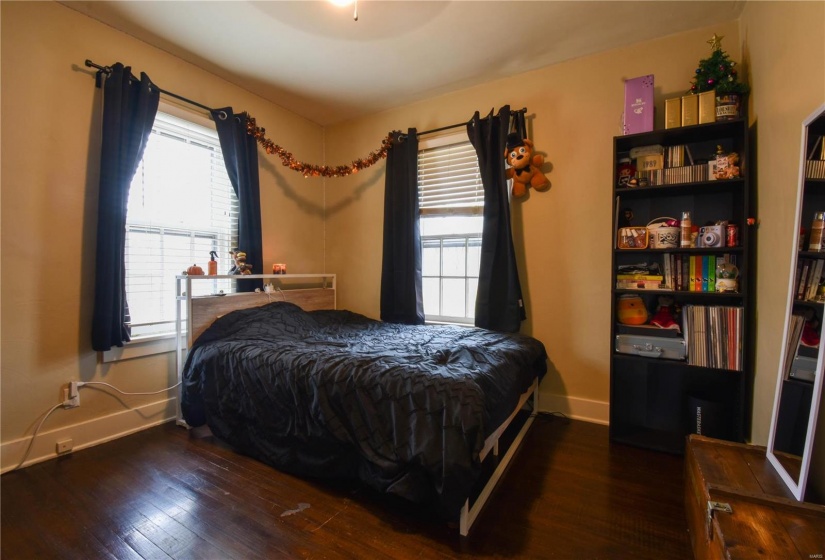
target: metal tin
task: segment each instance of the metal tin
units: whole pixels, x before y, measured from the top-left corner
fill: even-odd
[[[726,246],[731,247],[737,247],[739,244],[739,230],[738,225],[734,224],[728,224],[726,231]]]

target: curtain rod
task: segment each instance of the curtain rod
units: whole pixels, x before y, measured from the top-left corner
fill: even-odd
[[[202,109],[211,113],[215,110],[212,108],[179,95],[160,88],[157,84],[151,83],[157,88],[159,92]],[[85,62],[85,66],[95,68],[101,73],[110,74],[112,70],[111,67],[98,65],[86,58]],[[99,81],[97,86],[100,87]],[[137,79],[136,77],[132,76],[133,78]]]
[[[458,123],[434,129],[424,131],[420,132],[417,132],[416,136],[419,137],[423,135],[431,134],[467,125],[471,121],[465,121],[467,122]],[[511,110],[510,113],[511,116],[521,113],[526,113],[527,110],[526,107],[519,110]],[[402,140],[407,138],[407,134],[402,134],[398,136]]]

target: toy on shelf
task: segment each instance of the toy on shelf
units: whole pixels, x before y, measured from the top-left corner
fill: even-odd
[[[617,305],[617,318],[620,323],[627,325],[642,325],[646,323],[648,319],[648,312],[645,306],[644,302],[640,296],[633,294],[626,294],[619,297]]]
[[[234,248],[230,253],[233,259],[234,263],[228,274],[233,275],[248,275],[252,274],[252,265],[246,263],[247,256],[245,252],[241,251],[237,248]]]

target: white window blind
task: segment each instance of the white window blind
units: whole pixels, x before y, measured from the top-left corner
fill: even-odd
[[[161,112],[157,116],[140,165],[131,184],[128,204],[125,264],[126,268],[126,286],[133,336],[174,331],[175,307],[175,288],[174,277],[195,263],[206,271],[212,250],[218,255],[218,274],[227,274],[231,265],[229,250],[237,244],[238,218],[238,201],[229,181],[216,131]],[[223,291],[228,293],[233,288],[230,279],[196,283],[199,295]]]
[[[476,152],[470,141],[456,143],[419,150],[418,163],[418,178],[420,215],[480,215],[483,208],[484,196]]]
[[[479,270],[484,194],[475,150],[464,133],[440,138],[432,142],[422,141],[418,157],[418,183],[422,245],[422,279],[425,316],[427,320],[469,324],[473,322]]]

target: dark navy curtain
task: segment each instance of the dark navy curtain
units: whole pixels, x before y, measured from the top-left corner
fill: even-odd
[[[247,134],[247,113],[234,114],[232,108],[228,107],[212,111],[227,171],[233,188],[239,200],[239,230],[238,248],[247,254],[246,264],[252,264],[252,274],[262,274],[266,272],[263,266],[260,196],[257,143],[254,137]],[[262,280],[238,281],[238,291],[253,291],[257,288],[263,288]]]
[[[380,317],[383,321],[408,324],[424,324],[424,317],[422,290],[422,252],[419,225],[419,209],[417,179],[418,142],[416,129],[410,128],[402,142],[397,133],[393,135],[393,146],[388,152],[386,168],[384,211],[383,250]]]
[[[522,320],[526,319],[512,237],[504,152],[510,124],[510,106],[503,106],[495,117],[492,113],[481,119],[477,111],[467,126],[468,135],[477,153],[484,191],[483,227],[479,277],[475,314],[475,326],[505,332],[518,332]]]
[[[159,91],[144,72],[139,79],[131,77],[131,68],[116,62],[103,85],[103,105],[98,210],[94,305],[92,329],[92,348],[98,351],[106,351],[129,340],[128,311],[125,288],[125,252],[127,205],[130,185],[144,152],[158,108]]]

